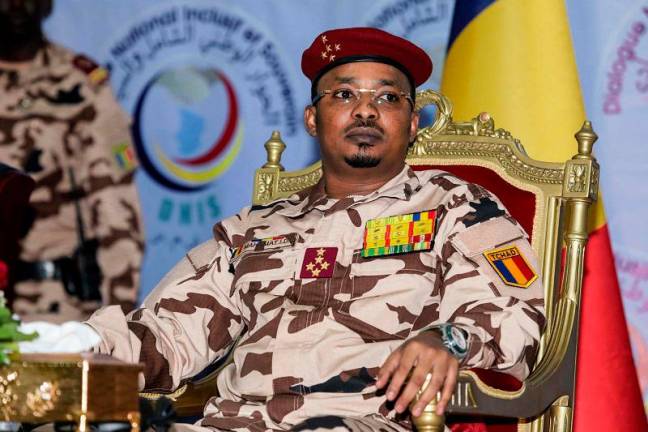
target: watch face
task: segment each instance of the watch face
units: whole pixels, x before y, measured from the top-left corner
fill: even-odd
[[[458,349],[462,351],[466,351],[468,347],[467,346],[467,342],[466,338],[464,334],[461,330],[456,327],[452,326],[450,329],[450,333],[454,343]]]

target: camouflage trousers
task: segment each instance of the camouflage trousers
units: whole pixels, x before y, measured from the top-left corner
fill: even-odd
[[[387,432],[401,432],[410,431],[411,429],[406,428],[379,415],[373,415],[361,417],[349,417],[329,416],[315,417],[307,420],[293,427],[290,431],[301,432],[372,432],[376,431]],[[206,432],[225,431],[223,430],[200,426],[196,424],[173,423],[168,432]],[[263,425],[246,424],[245,427],[235,429],[236,431],[249,432],[278,431],[282,429],[269,429]],[[38,427],[31,432],[54,432],[54,428],[52,422]],[[445,432],[450,432],[449,428],[445,426]],[[147,432],[154,432],[151,428]]]
[[[357,417],[324,416],[311,418],[297,425],[290,429],[291,431],[302,432],[344,432],[348,431],[357,432],[372,432],[376,431],[391,432],[405,432],[410,430],[380,415],[376,414],[371,416]],[[197,425],[181,424],[176,423],[172,426],[170,432],[213,432],[222,430]],[[232,430],[241,431],[260,432],[280,430],[283,429],[269,429],[264,425],[247,424],[243,427]]]

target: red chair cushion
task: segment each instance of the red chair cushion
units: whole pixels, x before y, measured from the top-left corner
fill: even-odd
[[[518,428],[517,419],[510,419],[506,420],[502,419],[480,418],[474,418],[470,419],[466,418],[462,418],[456,422],[452,421],[452,419],[448,420],[446,424],[452,432],[517,432]]]
[[[523,383],[516,378],[508,374],[486,369],[474,368],[469,370],[476,374],[482,382],[491,387],[504,391],[514,392],[522,388]]]
[[[446,171],[460,178],[472,183],[482,186],[497,196],[507,208],[510,213],[522,226],[531,238],[533,234],[533,224],[536,208],[536,198],[534,193],[520,189],[501,178],[498,173],[489,168],[479,166],[463,165],[417,165],[411,167],[415,170],[437,169]]]
[[[517,432],[517,419],[471,417],[450,417],[447,423],[452,432]],[[486,385],[505,391],[514,391],[519,390],[522,386],[522,382],[510,375],[491,370],[474,368],[470,370],[476,374]]]

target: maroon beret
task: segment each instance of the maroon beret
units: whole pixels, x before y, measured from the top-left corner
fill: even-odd
[[[390,64],[398,68],[407,75],[411,82],[417,87],[428,79],[432,71],[432,61],[425,51],[407,40],[379,29],[358,27],[329,30],[321,33],[303,53],[301,63],[302,71],[312,82],[316,82],[322,75],[338,65],[359,61],[373,61]]]

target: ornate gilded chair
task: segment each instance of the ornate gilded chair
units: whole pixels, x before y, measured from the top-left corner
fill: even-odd
[[[592,146],[597,137],[587,121],[576,135],[578,150],[574,157],[564,163],[552,163],[533,160],[527,156],[520,142],[504,129],[495,129],[494,120],[484,112],[468,122],[455,122],[452,118],[452,106],[449,100],[434,91],[428,90],[417,94],[417,110],[434,103],[437,109],[434,124],[419,130],[417,139],[409,151],[406,161],[415,169],[437,168],[450,172],[466,180],[480,184],[496,194],[530,235],[532,246],[538,254],[545,292],[545,304],[548,318],[536,364],[530,376],[523,383],[505,374],[484,370],[461,370],[457,386],[446,412],[449,421],[483,421],[485,426],[495,418],[499,430],[536,432],[545,431],[558,432],[571,431],[574,394],[580,296],[582,283],[584,250],[587,239],[588,209],[597,196],[599,167],[592,155]],[[268,156],[267,163],[255,173],[253,204],[263,204],[281,197],[286,197],[317,182],[322,174],[320,162],[296,172],[285,172],[279,158],[286,147],[277,131],[265,145]],[[183,387],[169,396],[175,401],[180,414],[198,413],[207,399],[215,394],[215,386],[208,377]],[[443,431],[444,417],[434,414],[436,402],[432,402],[414,422],[419,431]]]

